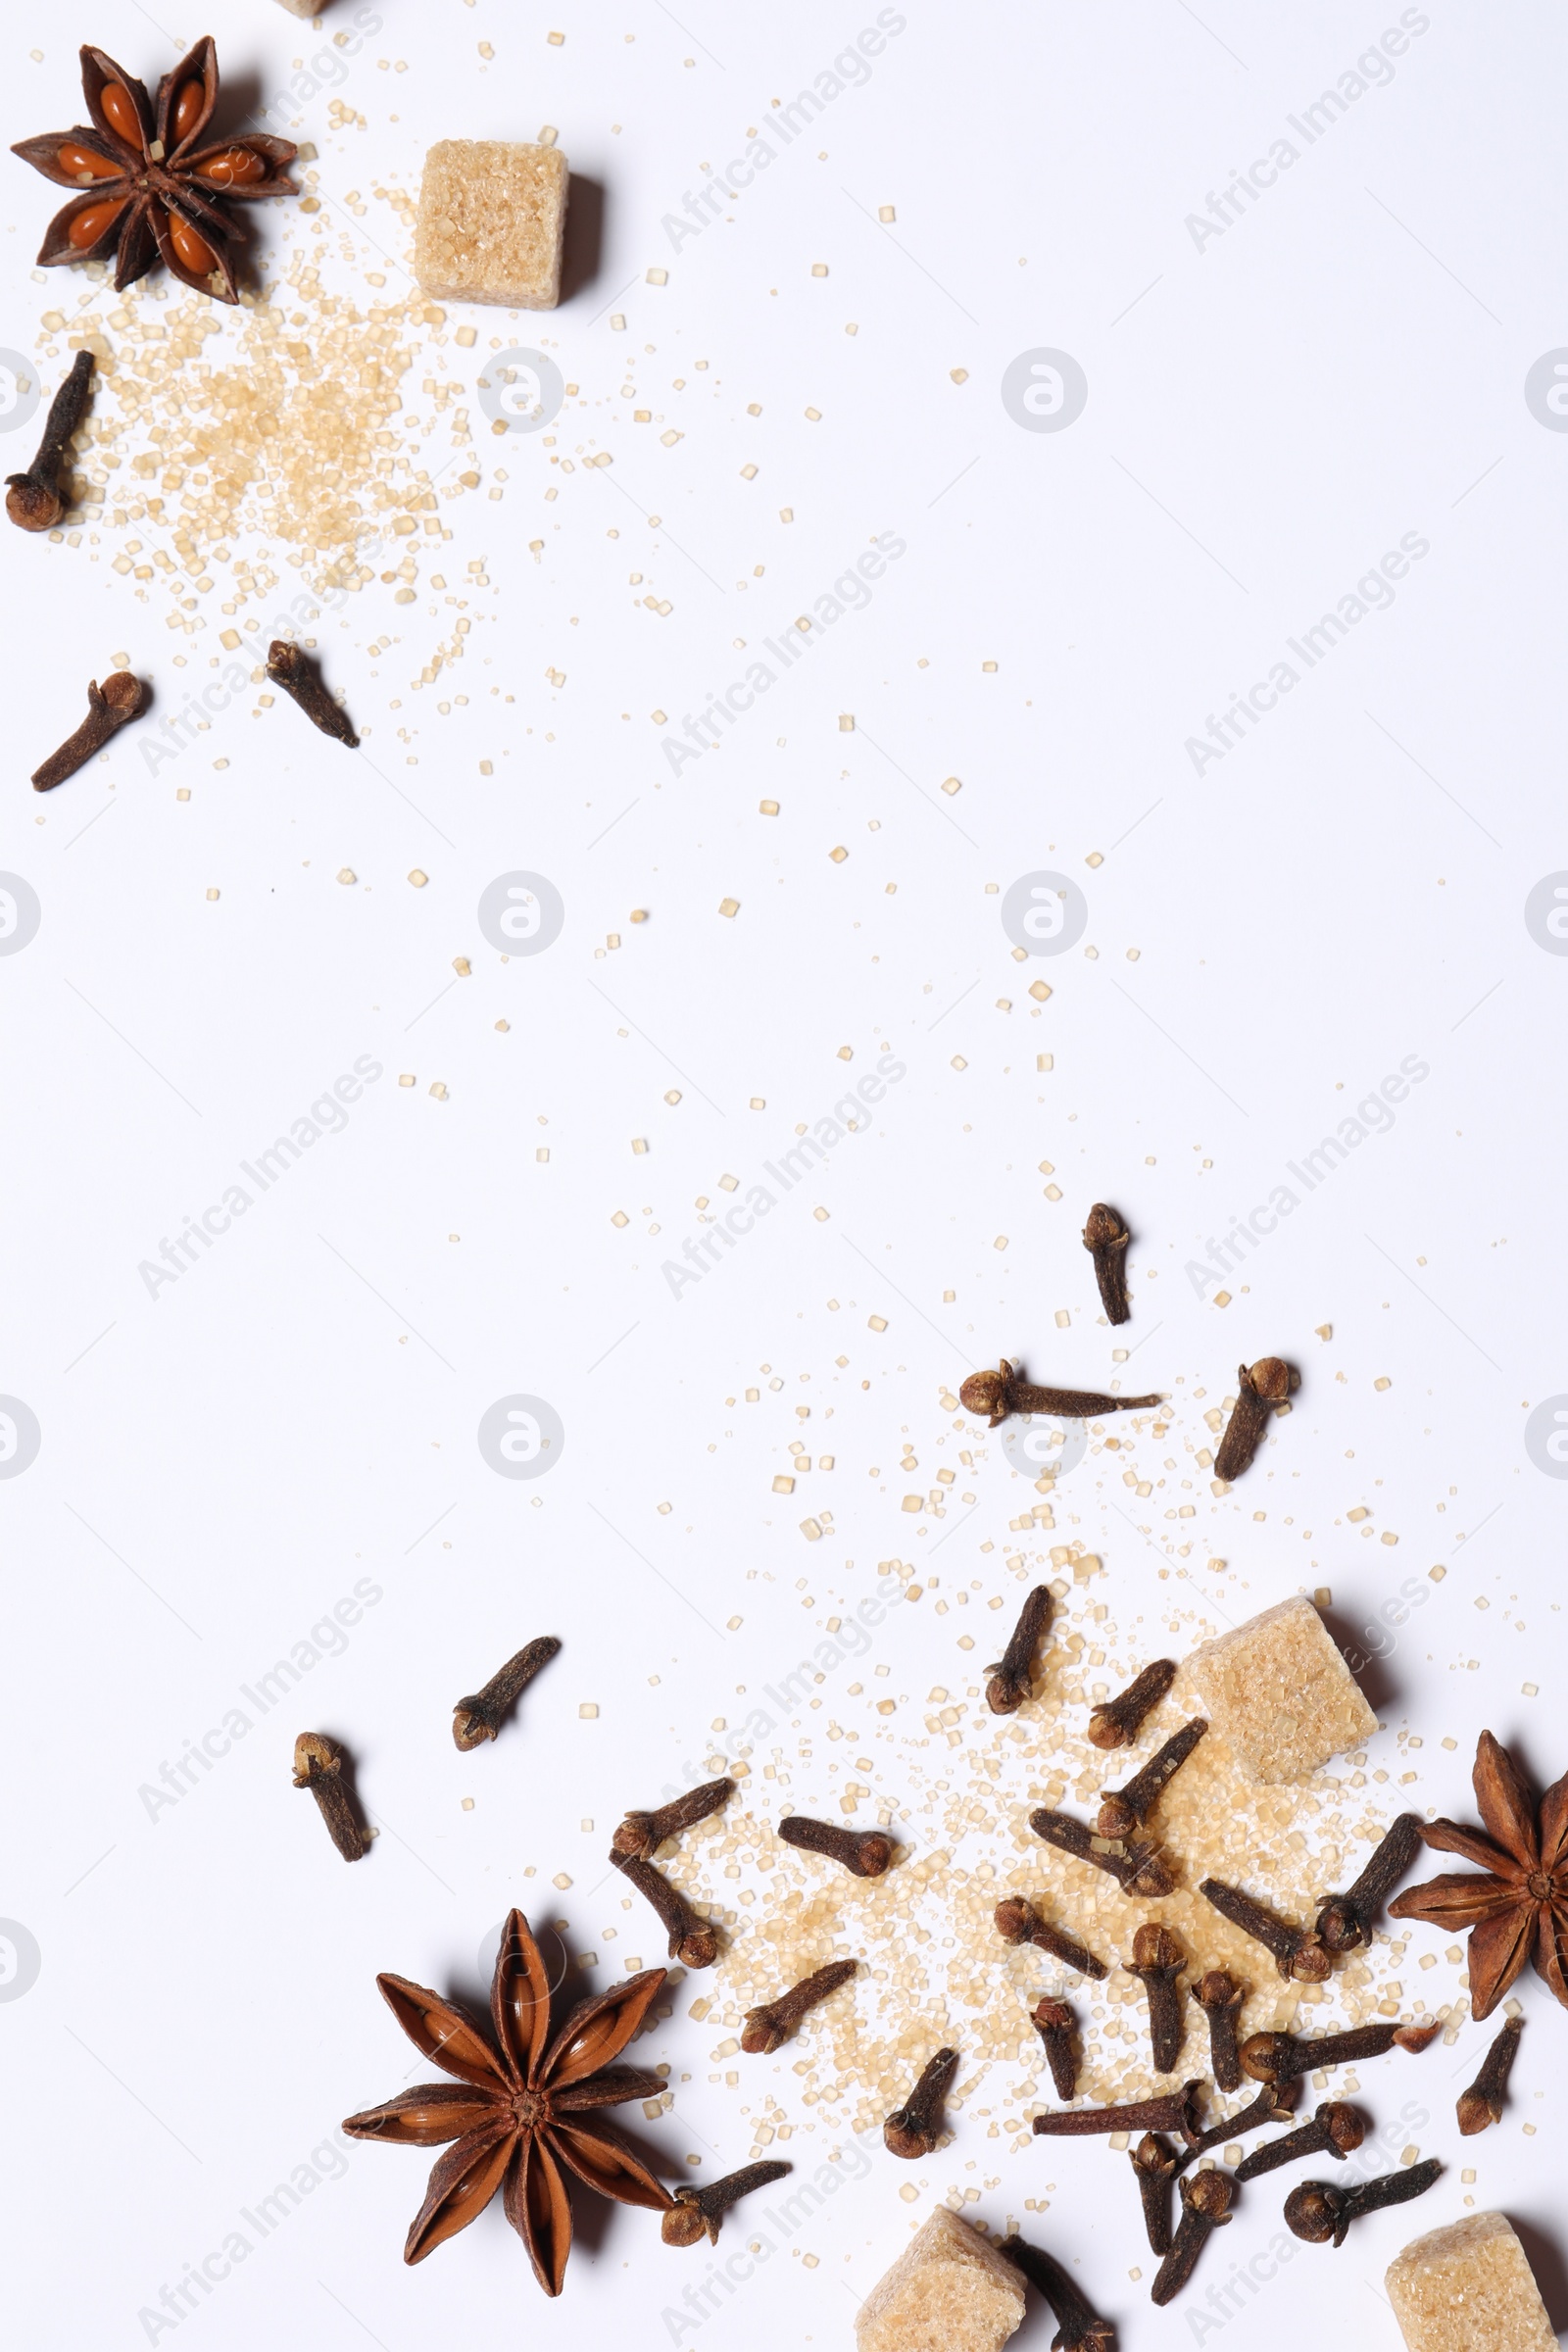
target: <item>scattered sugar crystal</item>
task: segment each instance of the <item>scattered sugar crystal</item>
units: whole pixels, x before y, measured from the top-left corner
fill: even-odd
[[[1386,2285],[1409,2352],[1553,2352],[1557,2342],[1523,2246],[1505,2215],[1493,2211],[1471,2215],[1422,2236],[1403,2249],[1387,2271]]]
[[[1244,1773],[1260,1785],[1301,1781],[1332,1756],[1347,1751],[1376,1732],[1376,1718],[1309,1599],[1298,1594],[1199,1648],[1186,1664],[1215,1728],[1231,1746]]]
[[[867,2296],[855,2320],[859,2352],[997,2352],[1016,2332],[1025,2312],[1022,2276],[973,2229],[946,2206],[938,2206]]]

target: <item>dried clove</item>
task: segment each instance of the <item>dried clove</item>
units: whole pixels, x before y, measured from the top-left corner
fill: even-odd
[[[1327,1951],[1340,1956],[1371,1941],[1374,1921],[1389,1893],[1409,1869],[1422,1846],[1420,1818],[1411,1812],[1397,1817],[1374,1851],[1358,1878],[1345,1895],[1330,1896],[1320,1909],[1314,1931]]]
[[[996,1370],[973,1373],[960,1384],[959,1398],[964,1409],[974,1414],[989,1416],[989,1426],[995,1427],[1014,1413],[1047,1415],[1057,1418],[1093,1419],[1120,1411],[1157,1406],[1165,1400],[1158,1395],[1125,1397],[1101,1393],[1058,1390],[1026,1382],[1004,1358]]]
[[[1156,2133],[1146,2133],[1130,2152],[1142,2204],[1148,2241],[1152,2254],[1163,2256],[1171,2247],[1170,2187],[1178,2173],[1178,2159],[1167,2141]]]
[[[1229,1483],[1236,1480],[1249,1468],[1259,1446],[1270,1411],[1288,1399],[1292,1377],[1291,1368],[1279,1357],[1264,1357],[1250,1367],[1238,1367],[1239,1396],[1212,1465],[1215,1478]]]
[[[1175,2091],[1139,2102],[1039,2115],[1033,2119],[1033,2132],[1045,2136],[1083,2136],[1126,2131],[1179,2132],[1185,2140],[1197,2136],[1197,2105],[1201,2080],[1197,2078]]]
[[[520,1693],[563,1645],[556,1637],[541,1637],[524,1645],[478,1691],[456,1702],[452,1735],[459,1749],[464,1752],[495,1738]]]
[[[1031,1693],[1031,1669],[1036,1646],[1050,1625],[1053,1598],[1049,1585],[1041,1584],[1028,1593],[1001,1661],[987,1670],[990,1677],[986,1692],[988,1706],[995,1715],[1015,1713]]]
[[[891,2154],[902,2159],[916,2160],[932,2153],[944,2129],[943,2106],[945,2095],[959,2063],[959,2054],[955,2048],[943,2047],[929,2061],[906,2103],[887,2118],[883,2132],[884,2143]]]
[[[290,697],[318,730],[349,748],[358,748],[359,739],[346,713],[326,691],[301,648],[290,641],[274,640],[270,645],[266,666],[268,678]]]
[[[88,714],[74,732],[34,771],[30,779],[35,791],[50,791],[74,775],[101,750],[120,727],[140,713],[146,698],[142,681],[128,670],[114,670],[99,684],[87,681]]]
[[[1137,1930],[1128,1970],[1143,1983],[1147,1997],[1153,2066],[1156,2073],[1167,2075],[1175,2071],[1184,2038],[1184,2024],[1177,1979],[1187,1960],[1182,1943],[1170,1929],[1155,1923],[1146,1923]]]
[[[1182,2209],[1175,2235],[1153,2282],[1151,2299],[1159,2307],[1169,2302],[1186,2285],[1211,2230],[1228,2224],[1235,2190],[1230,2178],[1216,2171],[1206,2171],[1180,2182]]]
[[[664,2243],[679,2247],[690,2247],[706,2235],[710,2244],[716,2244],[724,2214],[741,2198],[788,2174],[793,2169],[788,2162],[768,2161],[752,2164],[704,2186],[684,2185],[673,2190],[674,2202],[662,2217],[662,2236]]]
[[[1101,1840],[1085,1824],[1044,1807],[1030,1814],[1030,1828],[1047,1842],[1115,1878],[1126,1895],[1158,1900],[1174,1891],[1175,1878],[1154,1841],[1135,1841],[1118,1851],[1119,1841]]]
[[[1397,2046],[1419,2053],[1443,2027],[1440,2019],[1431,2030],[1379,2022],[1319,2038],[1304,2039],[1286,2033],[1264,2033],[1251,2035],[1241,2044],[1240,2057],[1244,2071],[1253,2080],[1274,2084],[1319,2069],[1370,2059]]]
[[[800,2020],[857,1973],[858,1962],[853,1958],[825,1964],[769,2003],[759,2005],[746,2013],[741,2040],[741,2049],[749,2054],[772,2054],[791,2036]]]
[[[1194,2000],[1204,2011],[1208,2025],[1211,2059],[1216,2086],[1227,2093],[1239,2088],[1243,2080],[1238,2048],[1238,2021],[1247,1990],[1224,1969],[1207,1971],[1191,1989]]]
[[[1121,1790],[1102,1790],[1102,1801],[1097,1821],[1097,1832],[1102,1838],[1124,1839],[1143,1825],[1164,1788],[1191,1754],[1209,1728],[1204,1718],[1193,1719],[1172,1735]]]
[[[1320,2181],[1306,2181],[1291,2192],[1284,2206],[1284,2220],[1295,2236],[1307,2242],[1342,2245],[1352,2222],[1365,2214],[1404,2203],[1423,2194],[1434,2184],[1444,2169],[1439,2159],[1430,2159],[1413,2167],[1342,2188]]]
[[[779,1823],[777,1834],[782,1840],[796,1848],[820,1853],[836,1861],[859,1878],[878,1878],[886,1872],[894,1851],[892,1839],[880,1831],[858,1831],[802,1816],[790,1815]]]
[[[1217,2122],[1190,2137],[1186,2150],[1178,2162],[1179,2171],[1213,2147],[1242,2136],[1269,2122],[1285,2123],[1291,2120],[1299,2096],[1300,2078],[1291,2078],[1278,2085],[1266,2084],[1246,2108]]]
[[[695,1788],[655,1811],[629,1811],[612,1837],[612,1851],[617,1854],[651,1858],[662,1842],[717,1812],[732,1794],[736,1784],[729,1778],[719,1778]]]
[[[356,1811],[342,1773],[343,1751],[337,1742],[324,1735],[306,1731],[297,1737],[294,1749],[293,1784],[297,1788],[308,1788],[316,1800],[322,1819],[339,1853],[350,1863],[368,1852],[368,1841]]]
[[[1098,1288],[1107,1320],[1114,1326],[1129,1321],[1126,1260],[1130,1232],[1117,1210],[1102,1202],[1092,1205],[1083,1233],[1083,1245],[1092,1254]]]
[[[668,1934],[667,1955],[694,1970],[711,1967],[718,1953],[718,1931],[712,1923],[700,1917],[686,1898],[647,1859],[611,1853],[609,1859],[653,1907]]]
[[[1131,1742],[1149,1712],[1167,1694],[1177,1672],[1175,1660],[1162,1659],[1152,1662],[1114,1699],[1098,1704],[1092,1711],[1086,1733],[1092,1744],[1102,1750],[1110,1750]]]
[[[1331,1974],[1331,1959],[1312,1931],[1292,1927],[1240,1890],[1211,1878],[1201,1882],[1199,1890],[1215,1910],[1273,1954],[1280,1977],[1304,1983],[1321,1983]]]
[[[1070,2101],[1076,2092],[1077,2055],[1074,2040],[1074,2015],[1069,2006],[1058,1998],[1048,1996],[1041,1999],[1031,2013],[1031,2022],[1041,2038],[1054,2088],[1059,2098]]]
[[[1325,2153],[1344,2161],[1362,2144],[1365,2134],[1365,2122],[1354,2108],[1344,2102],[1332,2101],[1319,2104],[1310,2120],[1290,2132],[1250,2153],[1236,2169],[1235,2179],[1242,2183],[1311,2155]]]
[[[1052,2343],[1052,2352],[1113,2352],[1116,2333],[1111,2323],[1097,2316],[1071,2278],[1054,2258],[1013,2235],[1001,2242],[1000,2250],[1021,2273],[1048,2303],[1059,2325]]]
[[[994,1925],[1007,1942],[1014,1945],[1033,1944],[1089,1978],[1103,1979],[1107,1973],[1106,1966],[1069,1936],[1048,1924],[1026,1897],[1010,1896],[999,1903],[994,1914]]]
[[[29,532],[42,532],[58,522],[66,507],[58,485],[69,448],[85,409],[95,365],[91,350],[79,349],[49,409],[38,450],[29,468],[7,477],[6,513],[14,524]]]
[[[1508,2018],[1490,2047],[1475,2082],[1459,2095],[1456,2112],[1461,2134],[1474,2135],[1500,2120],[1508,2079],[1516,2054],[1524,2021],[1522,2017]]]

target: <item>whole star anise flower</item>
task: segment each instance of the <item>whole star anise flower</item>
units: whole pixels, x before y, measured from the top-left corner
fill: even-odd
[[[216,143],[199,144],[217,104],[220,80],[214,41],[207,35],[159,83],[156,106],[141,83],[96,47],[81,48],[83,95],[93,124],[19,142],[12,150],[46,177],[76,192],[50,223],[36,261],[46,267],[118,256],[115,288],[122,290],[145,274],[160,255],[171,272],[195,291],[212,294],[215,274],[223,281],[219,298],[233,304],[238,298],[229,247],[245,242],[245,233],[224,209],[224,202],[298,193],[285,172],[298,152],[292,143],[265,134],[239,132]]]
[[[394,1974],[378,1976],[378,1986],[411,2041],[459,2082],[417,2085],[376,2108],[349,2117],[341,2128],[353,2136],[422,2147],[454,2142],[433,2168],[423,2203],[408,2232],[404,2260],[413,2265],[473,2221],[501,2186],[507,2218],[524,2240],[536,2277],[548,2295],[560,2294],[571,2243],[571,2213],[563,2164],[591,2188],[618,2202],[663,2211],[674,2201],[597,2109],[662,2093],[665,2083],[655,2072],[612,2064],[633,2035],[665,1980],[664,1969],[649,1970],[575,2007],[551,2038],[548,1976],[522,1912],[514,1908],[506,1923],[489,1998],[494,2040],[456,2005]]]
[[[1468,1952],[1472,2012],[1477,2021],[1488,2016],[1521,1972],[1528,1958],[1561,2003],[1568,2007],[1568,1773],[1538,1799],[1506,1749],[1486,1730],[1478,1742],[1473,1783],[1486,1833],[1442,1818],[1421,1828],[1426,1843],[1481,1864],[1485,1875],[1447,1873],[1402,1894],[1389,1906],[1390,1917],[1419,1920],[1446,1929],[1471,1928]]]

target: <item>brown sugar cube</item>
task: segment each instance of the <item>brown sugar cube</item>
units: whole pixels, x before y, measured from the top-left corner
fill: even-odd
[[[1186,1663],[1213,1726],[1231,1747],[1241,1771],[1255,1784],[1299,1782],[1331,1757],[1359,1745],[1376,1732],[1378,1722],[1313,1605],[1305,1595],[1298,1595],[1265,1611],[1193,1652]]]
[[[1483,2211],[1422,2236],[1403,2249],[1386,2273],[1386,2286],[1409,2352],[1554,2352],[1557,2342],[1525,2251],[1505,2214]]]
[[[997,2352],[1015,2333],[1025,2313],[1022,2276],[974,2230],[947,2207],[938,2207],[867,2296],[856,2319],[858,2352]]]
[[[559,147],[491,140],[445,140],[428,149],[422,175],[415,243],[415,273],[424,293],[441,300],[541,310],[558,305],[568,176],[566,159]]]

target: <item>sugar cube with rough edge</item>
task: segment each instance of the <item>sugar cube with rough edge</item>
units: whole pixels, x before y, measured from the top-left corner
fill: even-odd
[[[537,310],[556,308],[559,298],[568,177],[567,160],[560,147],[492,140],[447,140],[434,143],[425,157],[416,232],[415,274],[423,291],[435,299]]]
[[[1525,2251],[1505,2214],[1494,2211],[1473,2214],[1419,2237],[1401,2251],[1386,2273],[1386,2286],[1409,2352],[1556,2352],[1557,2341]]]
[[[1255,1784],[1301,1782],[1329,1758],[1359,1745],[1376,1732],[1377,1720],[1309,1598],[1297,1594],[1192,1652],[1186,1665],[1214,1728],[1230,1745],[1240,1770]]]
[[[939,2205],[867,2296],[856,2319],[858,2352],[997,2352],[1014,2334],[1024,2316],[1024,2283],[1014,2267],[955,2212]]]

